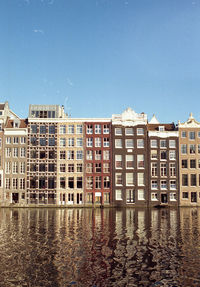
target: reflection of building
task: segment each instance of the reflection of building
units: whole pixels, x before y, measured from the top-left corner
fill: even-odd
[[[179,173],[180,179],[180,206],[200,206],[200,173],[199,169],[200,167],[200,123],[195,120],[191,113],[187,122],[183,123],[179,122],[178,126],[179,130],[179,165],[180,175]]]
[[[85,203],[90,204],[94,203],[97,204],[109,204],[111,197],[111,134],[111,123],[107,118],[106,120],[102,119],[97,120],[85,121],[85,163],[84,167],[85,171]]]
[[[178,201],[178,133],[177,129],[174,124],[160,124],[154,115],[152,119],[148,124],[148,136],[149,158],[149,182],[150,180],[149,189],[149,203],[151,206],[160,204],[164,204],[177,205]]]
[[[120,115],[113,115],[112,120],[112,138],[113,160],[113,203],[118,206],[127,205],[147,205],[148,195],[148,173],[147,150],[147,115],[143,113],[139,114],[135,113],[132,109],[129,108]]]

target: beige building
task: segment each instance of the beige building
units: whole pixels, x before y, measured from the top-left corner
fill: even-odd
[[[4,199],[4,204],[9,205],[13,203],[21,205],[25,205],[26,203],[25,199],[26,187],[26,163],[27,141],[27,120],[17,119],[12,120],[8,119],[4,129],[4,170],[5,174]]]
[[[179,122],[178,126],[179,130],[179,165],[180,187],[180,196],[179,200],[180,206],[200,206],[200,123],[195,120],[191,113],[189,119],[184,123]]]
[[[58,204],[63,205],[78,205],[83,203],[83,189],[84,185],[83,182],[83,157],[84,159],[83,150],[83,122],[79,119],[65,119],[67,120],[58,123],[58,127],[57,140],[58,143],[57,148],[57,187],[58,197],[59,201]]]

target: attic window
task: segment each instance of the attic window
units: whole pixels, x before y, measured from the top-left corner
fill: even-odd
[[[2,110],[1,112],[0,110],[0,117],[3,113]]]
[[[18,122],[14,122],[14,128],[18,128],[19,127],[19,123]]]
[[[159,126],[159,131],[165,131],[165,127],[163,126]]]

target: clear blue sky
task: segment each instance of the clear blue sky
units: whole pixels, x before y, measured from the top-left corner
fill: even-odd
[[[128,106],[132,107],[136,112],[147,112],[149,120],[154,112],[161,122],[184,121],[188,118],[189,112],[193,112],[196,119],[200,121],[200,0],[34,0],[0,0],[0,102],[8,100],[12,110],[22,117],[27,117],[29,104],[64,104],[67,112],[71,113],[72,117],[109,117],[113,114],[120,113]]]

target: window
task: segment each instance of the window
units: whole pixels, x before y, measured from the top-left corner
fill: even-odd
[[[64,138],[60,138],[60,147],[65,147],[66,145],[66,139]]]
[[[83,182],[82,177],[77,177],[77,189],[81,189],[82,188]]]
[[[78,163],[77,166],[77,172],[83,172],[83,167],[82,163]]]
[[[138,189],[138,200],[145,200],[145,196],[144,191],[143,189]]]
[[[37,138],[35,137],[31,137],[30,142],[31,140],[31,145],[36,146],[37,144]]]
[[[13,148],[13,157],[18,157],[18,148]]]
[[[92,203],[93,201],[93,194],[91,193],[87,193],[86,196],[87,198],[86,199],[87,203]]]
[[[182,139],[183,138],[186,138],[187,134],[186,131],[182,131],[181,134]]]
[[[122,185],[122,173],[116,173],[115,175],[115,179],[116,185]]]
[[[46,134],[46,126],[45,125],[41,125],[40,128],[40,134]]]
[[[86,188],[88,189],[92,189],[93,187],[93,177],[91,176],[87,177],[86,178]]]
[[[74,151],[72,150],[68,150],[67,156],[68,154],[68,160],[73,160],[74,158]]]
[[[60,125],[59,129],[59,133],[62,134],[66,134],[66,125]]]
[[[151,183],[151,189],[158,189],[158,184],[157,180],[152,180]]]
[[[87,138],[87,142],[86,143],[87,147],[93,147],[93,138]]]
[[[11,187],[11,185],[10,178],[6,178],[6,189],[10,189]]]
[[[110,141],[108,137],[107,138],[103,138],[103,146],[105,147],[109,147],[110,145]]]
[[[97,173],[101,173],[101,163],[95,163],[95,172]]]
[[[161,189],[167,189],[167,184],[166,180],[161,180]]]
[[[182,195],[183,200],[184,199],[188,199],[189,198],[188,193],[189,192],[183,192]]]
[[[60,177],[60,188],[64,189],[66,186],[66,178],[64,177]]]
[[[170,180],[170,187],[171,191],[172,189],[176,189],[176,181],[174,180]]]
[[[83,126],[81,125],[77,125],[76,130],[77,134],[82,134],[83,130]]]
[[[115,191],[115,196],[116,200],[122,200],[122,191],[123,190],[117,189]]]
[[[151,176],[153,176],[153,177],[158,175],[158,172],[157,163],[151,163]]]
[[[32,150],[30,154],[30,155],[32,159],[35,158],[33,159],[37,158],[37,152],[36,151]]]
[[[11,137],[6,137],[6,144],[11,144]]]
[[[122,148],[122,139],[115,139],[115,148]]]
[[[95,134],[101,134],[101,125],[100,124],[96,124],[95,127]]]
[[[191,192],[191,202],[197,202],[197,193],[195,192]]]
[[[93,158],[93,154],[92,150],[87,150],[86,153],[86,159],[88,160],[92,160]]]
[[[144,148],[144,139],[138,139],[137,142],[137,148]]]
[[[55,126],[54,125],[50,125],[49,128],[49,134],[55,134]]]
[[[11,172],[11,162],[6,162],[5,165],[5,173],[8,174]]]
[[[103,129],[103,133],[105,134],[109,134],[109,129],[110,131],[109,126],[108,124],[104,124]]]
[[[187,154],[187,144],[181,144],[181,153],[183,154]]]
[[[144,173],[139,173],[137,174],[138,176],[137,180],[138,178],[138,186],[143,186],[144,184]]]
[[[107,188],[110,188],[110,177],[109,176],[105,176],[103,178],[104,186],[105,190]]]
[[[74,125],[72,124],[73,125],[69,125],[68,128],[68,134],[74,134]]]
[[[122,128],[115,128],[115,135],[122,135]]]
[[[13,189],[17,189],[18,187],[18,179],[17,178],[13,178],[12,181],[12,187]]]
[[[133,128],[126,128],[125,130],[125,134],[128,135],[134,135]]]
[[[198,154],[200,154],[200,144],[198,144]]]
[[[176,193],[170,193],[170,201],[176,201]]]
[[[158,156],[157,154],[157,150],[151,150],[151,159],[153,160],[157,160]]]
[[[198,159],[198,168],[200,168],[200,159]]]
[[[13,144],[18,144],[19,142],[19,138],[17,137],[13,137]]]
[[[157,201],[158,200],[158,196],[157,193],[151,193],[151,201]]]
[[[182,174],[182,186],[188,186],[188,175],[186,174]]]
[[[46,138],[40,138],[40,145],[42,146],[46,146]]]
[[[127,169],[131,169],[134,168],[134,156],[132,155],[126,155],[126,167]]]
[[[143,169],[144,167],[144,155],[143,154],[139,154],[138,156],[137,154],[137,168],[139,169]]]
[[[53,138],[49,138],[48,142],[49,146],[55,146],[55,138],[51,137]]]
[[[176,164],[174,163],[170,163],[169,165],[170,175],[171,177],[175,177],[176,175]]]
[[[133,173],[126,173],[126,184],[127,186],[134,185]]]
[[[165,140],[160,140],[160,148],[166,148],[167,146],[167,141]]]
[[[36,172],[37,171],[37,167],[36,164],[30,164],[30,171],[32,172]]]
[[[83,139],[82,138],[78,138],[76,139],[77,147],[82,147],[83,145]]]
[[[20,173],[23,174],[25,173],[25,162],[21,162],[20,165]]]
[[[190,154],[195,154],[195,149],[196,151],[195,144],[191,144],[190,147]]]
[[[169,160],[176,160],[176,151],[174,150],[170,150],[169,153]]]
[[[169,140],[169,148],[176,148],[176,141],[174,140]]]
[[[191,140],[195,140],[195,132],[194,131],[190,131],[189,134],[189,139]]]
[[[6,148],[5,151],[6,157],[11,157],[11,148]]]
[[[195,159],[191,159],[190,162],[190,168],[196,168],[196,160]]]
[[[101,147],[101,138],[95,138],[95,147]]]
[[[121,170],[122,166],[122,155],[115,155],[115,168],[118,169],[120,168]]]
[[[103,160],[109,160],[110,158],[110,152],[108,150],[104,150],[103,153]]]
[[[144,135],[144,129],[142,128],[137,128],[137,135]]]
[[[19,189],[21,190],[25,190],[25,178],[20,178],[19,181]]]
[[[27,143],[26,142],[26,138],[25,137],[21,137],[20,139],[20,143],[23,144]]]
[[[74,172],[74,164],[68,164],[68,172]]]
[[[196,174],[191,174],[191,186],[196,186],[197,184],[196,178]]]
[[[95,189],[101,189],[101,176],[96,176],[95,179]]]
[[[66,152],[64,151],[60,151],[60,159],[66,159]]]
[[[68,138],[68,146],[70,147],[74,147],[74,138]]]
[[[95,150],[95,160],[101,160],[101,150]]]
[[[48,171],[50,172],[54,172],[55,170],[55,164],[49,163],[48,166]]]
[[[73,189],[74,187],[74,177],[68,177],[68,188]]]
[[[187,162],[187,158],[186,160],[182,160],[182,168],[187,168],[188,167]]]
[[[93,134],[93,126],[91,125],[87,125],[87,134]]]
[[[126,139],[125,142],[126,148],[133,148],[134,146],[134,144],[133,139]]]
[[[93,164],[91,163],[87,163],[86,166],[86,173],[93,173]]]
[[[157,140],[153,140],[155,139],[151,140],[151,148],[157,148],[158,147]]]
[[[60,171],[61,173],[66,172],[66,166],[63,162],[61,165],[60,163]]]
[[[132,189],[126,189],[126,202],[129,203],[134,203],[135,201],[135,191]]]
[[[166,163],[161,163],[160,168],[161,173],[161,177],[166,176],[167,176],[167,168]]]
[[[36,134],[37,132],[37,125],[31,125],[31,134]]]
[[[110,171],[110,164],[108,163],[103,163],[103,173],[109,173]]]
[[[161,151],[160,154],[160,159],[162,160],[166,160],[167,158],[167,151]]]
[[[45,164],[43,163],[41,164],[39,164],[39,171],[41,172],[45,172],[46,171],[45,166]]]

